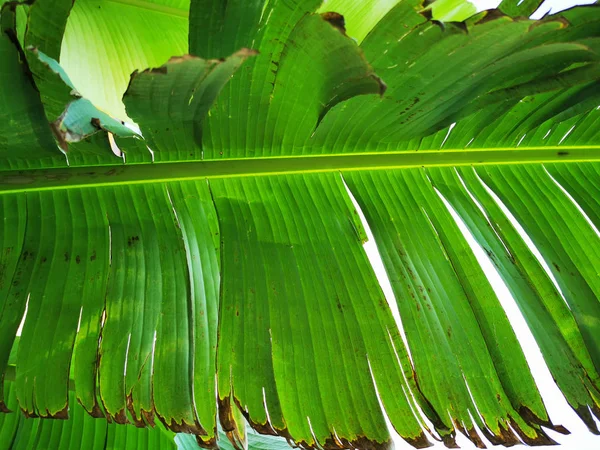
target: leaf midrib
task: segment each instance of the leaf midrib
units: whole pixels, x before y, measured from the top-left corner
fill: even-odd
[[[143,0],[106,0],[113,3],[117,3],[136,7],[165,14],[171,15],[184,18],[189,18],[189,11],[177,8],[166,6],[161,5]]]
[[[533,147],[524,149],[506,148],[459,150],[434,150],[323,155],[211,160],[179,162],[164,162],[149,164],[126,164],[106,166],[89,166],[0,172],[0,194],[47,190],[178,181],[220,178],[355,171],[401,169],[424,167],[476,166],[491,165],[513,165],[562,162],[568,163],[600,161],[600,145],[588,146]]]

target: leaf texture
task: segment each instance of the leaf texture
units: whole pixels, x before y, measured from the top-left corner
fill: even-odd
[[[547,429],[567,434],[548,414],[513,326],[462,230],[462,224],[485,253],[511,293],[565,399],[594,434],[600,417],[599,146],[599,7],[577,7],[538,21],[527,19],[539,2],[504,1],[497,9],[476,14],[468,5],[447,1],[425,4],[414,1],[367,2],[294,0],[99,1],[53,2],[38,0],[29,6],[11,2],[2,6],[0,46],[0,210],[0,410],[21,409],[31,420],[3,414],[0,437],[34,435],[61,446],[63,437],[95,445],[111,445],[106,436],[127,434],[127,446],[142,444],[133,427],[155,426],[196,436],[177,441],[209,448],[260,448],[256,432],[302,448],[393,448],[386,420],[410,445],[424,448],[436,439],[453,448],[459,431],[476,445],[554,444]],[[365,222],[371,230],[394,294],[386,298],[363,244],[368,240]],[[48,419],[68,417],[84,425],[65,425],[61,433]],[[140,134],[112,116],[136,120]],[[17,357],[13,344],[24,316]]]

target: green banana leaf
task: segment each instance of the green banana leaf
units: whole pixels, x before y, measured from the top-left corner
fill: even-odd
[[[181,0],[39,0],[3,2],[0,19],[0,340],[0,410],[20,409],[37,424],[55,423],[83,409],[90,427],[128,428],[154,426],[195,436],[177,440],[216,449],[219,423],[234,449],[245,448],[259,432],[304,448],[392,448],[388,424],[413,447],[426,447],[435,439],[453,448],[459,431],[474,443],[546,445],[554,442],[546,431],[569,432],[550,419],[510,320],[459,226],[464,224],[474,241],[484,250],[516,302],[561,393],[591,432],[599,435],[600,390],[600,7],[579,6],[539,20],[528,19],[540,2],[506,0],[496,9],[477,13],[470,4],[453,1],[387,0]],[[364,248],[369,226],[394,294],[386,298]],[[17,334],[21,335],[15,361],[8,361]]]
[[[0,415],[0,449],[7,450],[35,449],[40,450],[98,450],[137,449],[141,448],[167,450],[175,450],[180,447],[176,444],[173,435],[155,428],[137,428],[132,425],[123,426],[92,418],[81,406],[77,405],[75,397],[70,395],[73,406],[68,420],[48,420],[36,418],[27,418],[20,413],[4,414]],[[18,408],[17,397],[10,381],[5,386],[5,395],[10,406]]]
[[[36,418],[29,418],[17,413],[0,415],[0,449],[7,450],[33,449],[40,450],[107,450],[136,449],[173,450],[196,450],[200,449],[194,435],[172,433],[159,424],[154,428],[138,428],[132,425],[121,426],[117,424],[95,419],[88,415],[81,406],[76,405],[73,409],[68,420],[47,420]],[[252,431],[248,434],[248,450],[287,450],[291,448],[284,439],[271,436],[264,436]],[[220,430],[218,450],[233,450],[234,448],[224,433]],[[10,388],[11,383],[6,383],[9,402],[18,407],[14,391]],[[71,399],[75,404],[75,398]]]
[[[39,450],[109,450],[132,449],[180,450],[196,450],[200,448],[194,436],[189,434],[176,434],[168,430],[159,421],[154,428],[143,428],[130,425],[124,426],[91,417],[77,401],[71,391],[69,398],[71,405],[68,419],[58,420],[46,420],[38,418],[30,418],[18,413],[0,415],[0,450],[34,449]],[[263,436],[249,429],[247,450],[283,450],[291,448],[285,439],[273,436]],[[11,381],[5,384],[6,405],[13,410],[17,410],[19,406]],[[226,433],[219,428],[217,446],[218,450],[234,450]],[[17,360],[19,337],[14,342],[9,361],[12,365]]]
[[[161,423],[154,428],[138,428],[132,425],[123,426],[92,418],[81,406],[76,404],[76,399],[72,395],[70,399],[75,405],[68,420],[47,420],[36,418],[27,418],[19,413],[0,415],[0,449],[7,450],[33,449],[40,450],[119,450],[123,449],[196,450],[200,448],[193,435],[185,434],[175,434],[165,429]],[[284,439],[271,436],[264,436],[250,430],[248,437],[248,450],[283,450],[291,448]],[[223,431],[219,431],[218,450],[233,450],[234,448]],[[6,391],[10,406],[18,408],[16,397],[9,381],[6,385]]]

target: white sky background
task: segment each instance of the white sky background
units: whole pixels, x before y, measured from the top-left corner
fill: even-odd
[[[571,431],[571,435],[565,436],[546,429],[549,436],[562,445],[558,447],[554,446],[535,447],[542,449],[569,450],[600,450],[600,436],[593,435],[570,407],[554,382],[538,346],[512,296],[485,253],[477,244],[459,218],[453,214],[474,252],[498,296],[518,337],[553,424],[561,424]],[[394,302],[392,290],[373,238],[363,216],[363,221],[369,235],[369,241],[364,245],[374,267],[387,298]],[[549,13],[554,13],[574,5],[594,3],[596,0],[546,0],[532,18],[538,19]],[[470,0],[481,10],[498,7],[500,0]],[[476,447],[460,433],[457,433],[457,444],[464,449],[475,449]],[[392,431],[397,450],[413,449]],[[436,444],[432,449],[445,449],[445,445],[429,439]],[[389,303],[398,321],[399,317],[395,304]],[[489,448],[495,447],[480,433],[483,440]]]

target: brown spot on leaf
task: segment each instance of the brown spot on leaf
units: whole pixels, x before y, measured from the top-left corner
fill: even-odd
[[[147,411],[142,409],[141,413],[146,423],[153,428],[155,427],[154,413],[151,409],[151,411]]]
[[[39,416],[37,413],[23,409],[24,408],[21,408],[22,414],[27,418],[39,418]]]
[[[524,443],[530,446],[551,445],[558,445],[557,442],[552,439],[546,434],[544,430],[540,428],[535,430],[538,434],[533,438],[524,433],[516,422],[510,417],[510,424],[512,428],[518,435]],[[517,438],[517,445],[519,442]],[[500,430],[503,430],[502,426]]]
[[[239,437],[239,434],[235,420],[233,416],[232,407],[236,407],[232,405],[230,397],[220,398],[220,395],[218,398],[218,415],[221,426],[223,430],[227,435],[227,436],[232,442],[235,446],[235,437]]]
[[[570,435],[571,433],[567,428],[562,425],[558,424],[559,425],[552,425],[550,428],[554,431],[564,435]]]
[[[424,18],[428,20],[432,20],[433,16],[433,13],[431,8],[426,8],[428,6],[426,0],[423,5],[423,6],[427,9],[424,9],[419,12]]]
[[[194,423],[190,424],[184,421],[184,420],[180,423],[173,419],[169,422],[165,419],[159,415],[159,418],[164,425],[170,430],[176,433],[185,433],[198,435],[199,434],[207,434],[198,423]]]
[[[497,445],[512,446],[519,444],[520,442],[514,432],[510,428],[506,427],[505,428],[502,424],[498,424],[499,433],[497,434],[492,433],[489,429],[485,428],[482,431],[484,434],[493,445]]]
[[[113,421],[119,424],[127,424],[130,422],[129,421],[126,414],[125,409],[122,409],[114,415],[113,414],[112,419]]]
[[[80,255],[77,255],[75,259],[77,264],[80,264],[81,260],[81,259]]]
[[[410,104],[402,111],[398,114],[401,115],[402,115],[411,110],[414,106],[420,102],[420,98],[418,97],[414,97]],[[404,101],[400,100],[395,103],[401,103]]]
[[[102,410],[96,401],[93,406],[91,411],[87,411],[87,408],[86,411],[94,418],[104,418],[105,416]]]
[[[407,441],[409,444],[418,449],[425,448],[432,446],[432,445],[425,435],[425,433],[421,432],[418,436],[414,437],[403,437],[403,439]]]
[[[553,265],[558,272],[560,272],[560,268],[557,263],[553,262],[552,263]]]
[[[57,142],[58,146],[62,149],[64,153],[68,153],[68,144],[66,138],[67,133],[61,129],[62,117],[55,121],[50,123],[50,128]]]
[[[459,448],[457,444],[456,445],[455,437],[456,433],[452,431],[452,433],[445,435],[441,436],[442,440],[444,444],[447,448]]]
[[[159,74],[166,75],[168,72],[167,66],[161,66],[161,67],[150,69],[149,72],[155,74]],[[132,75],[137,75],[137,73],[135,73]],[[170,60],[169,62],[171,62]]]
[[[143,417],[138,417],[133,404],[133,398],[131,394],[126,395],[126,403],[127,409],[130,413],[133,419],[133,421],[134,425],[138,428],[145,428],[146,424],[142,418]]]
[[[579,417],[586,425],[591,432],[596,435],[600,435],[600,431],[599,431],[595,421],[590,411],[590,408],[586,405],[580,405],[575,409]],[[592,405],[592,409],[597,418],[600,414],[599,408],[595,405]]]
[[[488,22],[506,17],[508,18],[508,16],[500,10],[498,9],[492,9],[484,11],[480,15],[480,19],[475,23],[479,24],[483,24]]]
[[[482,449],[486,448],[486,447],[481,438],[474,428],[470,428],[468,429],[463,431],[463,434],[465,434],[477,448],[481,448]]]
[[[93,126],[98,129],[102,129],[102,126],[99,118],[92,118],[90,122],[92,125]]]
[[[518,410],[519,414],[527,423],[541,425],[562,434],[570,434],[570,431],[561,425],[554,425],[551,421],[547,419],[543,419],[537,416],[531,409],[524,405],[521,405]]]
[[[336,12],[326,12],[321,14],[321,16],[324,20],[328,22],[334,27],[341,31],[341,32],[346,35],[345,20],[344,16]]]
[[[69,418],[68,409],[68,403],[63,409],[54,414],[50,414],[47,410],[45,415],[44,417],[48,418],[64,420],[68,420]]]
[[[219,447],[215,444],[217,443],[216,434],[211,438],[206,440],[201,436],[197,435],[196,438],[197,443],[200,448],[209,449],[214,449]]]

